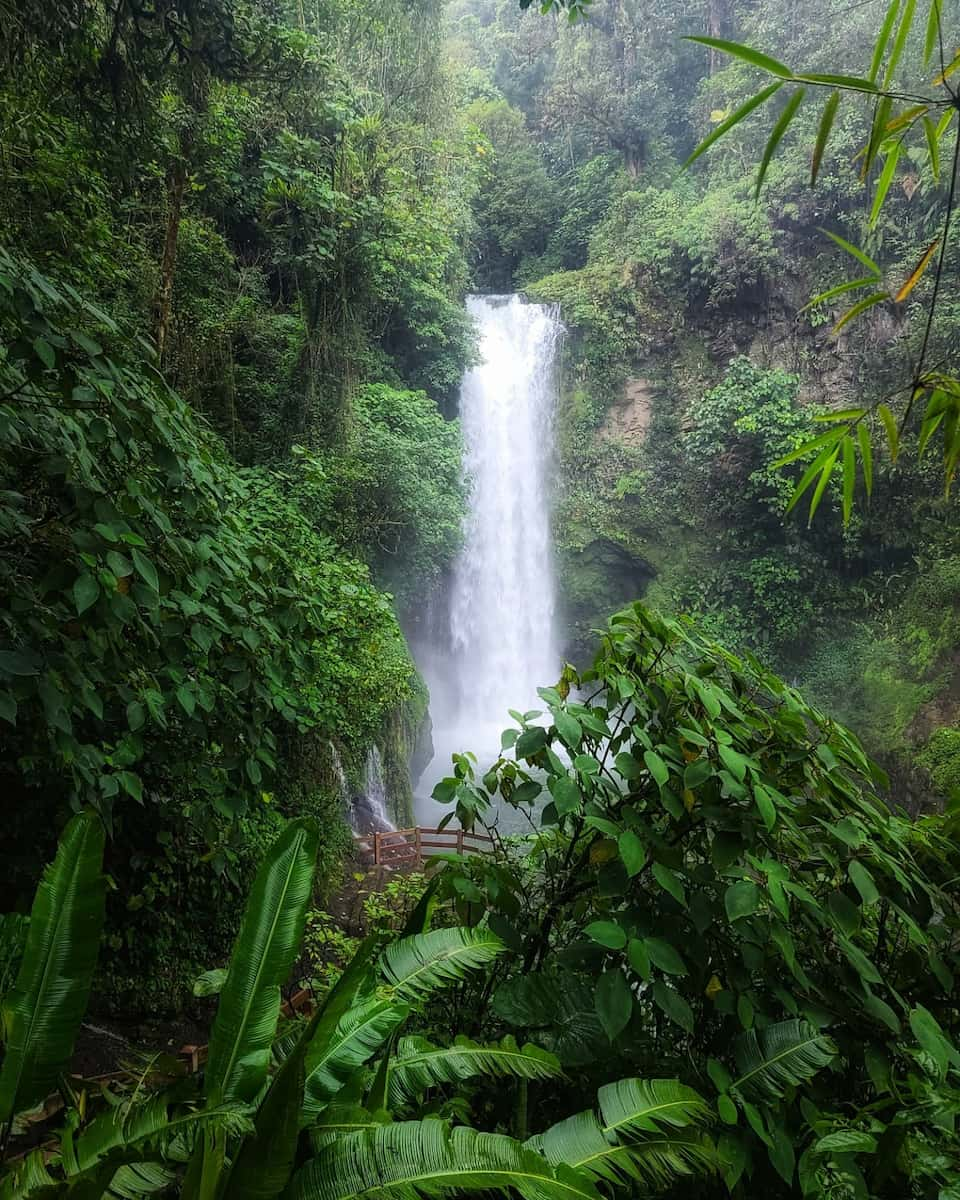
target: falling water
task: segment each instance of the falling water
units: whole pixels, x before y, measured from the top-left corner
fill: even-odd
[[[362,794],[355,799],[353,806],[353,824],[355,828],[365,831],[378,831],[393,830],[395,827],[388,814],[386,781],[384,775],[382,757],[378,747],[374,744],[369,749],[365,765],[364,786]]]
[[[482,766],[498,755],[501,730],[510,722],[507,709],[528,709],[538,704],[536,689],[556,679],[559,659],[554,627],[555,587],[551,525],[551,490],[557,353],[562,329],[555,309],[508,297],[470,297],[467,305],[480,330],[482,362],[467,373],[461,387],[460,414],[465,444],[465,467],[472,486],[464,542],[428,648],[419,656],[430,691],[435,757],[425,773],[421,789],[427,796],[436,780],[450,773],[450,756],[455,751],[474,750]],[[436,817],[437,806],[425,798],[418,803],[420,819]]]

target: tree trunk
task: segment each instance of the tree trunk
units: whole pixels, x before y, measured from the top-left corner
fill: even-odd
[[[708,0],[708,31],[710,36],[716,38],[723,38],[727,27],[727,0]],[[710,49],[709,73],[712,77],[721,67],[722,57],[718,50]]]
[[[186,178],[186,163],[181,156],[172,167],[168,192],[168,207],[166,231],[161,268],[161,274],[157,305],[156,337],[158,361],[162,363],[171,318],[174,280],[179,230],[181,221]]]

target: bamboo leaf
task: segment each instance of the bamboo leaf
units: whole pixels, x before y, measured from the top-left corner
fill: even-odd
[[[823,157],[833,125],[840,99],[840,91],[834,90],[827,101],[819,125],[811,166],[811,186],[815,185],[819,172]]]
[[[873,476],[872,453],[870,431],[865,422],[861,421],[857,427],[857,434],[866,492],[869,498],[872,493]]]
[[[816,415],[813,419],[819,423],[830,423],[843,422],[847,423],[862,418],[868,410],[861,407],[838,410],[832,410],[826,413]]]
[[[924,117],[924,127],[931,169],[934,180],[940,180],[940,165],[939,140],[936,128],[929,117]]]
[[[839,284],[812,298],[799,312],[804,312],[818,304],[825,302],[847,292],[861,288],[874,285],[876,281],[876,276],[867,276]]]
[[[807,469],[797,485],[785,509],[785,516],[789,514],[807,490],[815,477],[824,465],[831,453],[835,455],[836,451],[827,447]]]
[[[920,431],[917,450],[918,458],[923,455],[930,440],[943,421],[950,403],[950,399],[946,392],[939,388],[935,388],[931,393]]]
[[[899,303],[906,299],[912,291],[928,266],[939,243],[939,238],[933,241],[925,252],[920,261],[905,283],[901,287],[894,298],[894,302]]]
[[[884,131],[889,120],[892,107],[892,97],[885,95],[880,100],[876,107],[868,141],[865,151],[860,175],[861,181],[866,182],[884,139]]]
[[[783,63],[765,54],[745,45],[722,39],[706,36],[691,36],[684,39],[727,53],[763,70],[786,80],[793,78],[793,71]]]
[[[899,64],[914,17],[916,0],[906,0],[897,34],[884,77],[883,85],[884,89],[889,87],[893,79],[896,69]]]
[[[911,124],[919,117],[929,111],[929,105],[925,104],[920,104],[907,109],[900,113],[889,121],[884,129],[884,134],[888,135],[906,126]]]
[[[877,412],[884,426],[892,461],[897,462],[899,450],[899,435],[897,423],[888,405],[883,403],[878,406]]]
[[[831,448],[839,439],[843,435],[843,431],[838,429],[831,429],[791,451],[771,464],[772,469],[778,469],[795,461],[813,451],[825,447]]]
[[[886,13],[875,47],[868,78],[870,82],[875,83],[899,8],[900,0],[891,0]]]
[[[846,436],[842,443],[843,473],[843,521],[844,527],[848,526],[852,514],[856,475],[856,466],[853,441],[850,436]]]
[[[887,155],[877,186],[870,217],[870,229],[875,228],[884,202],[894,175],[902,147],[897,142],[891,149]]]
[[[687,159],[683,165],[683,169],[687,168],[725,134],[778,91],[783,85],[781,81],[769,86],[746,102],[718,126],[704,139]]]
[[[933,83],[936,86],[944,84],[948,78],[956,72],[960,67],[960,52],[955,57],[946,67],[943,71],[934,78]]]
[[[956,110],[951,105],[945,112],[938,123],[936,131],[938,140],[943,136],[953,117]]]
[[[861,250],[839,235],[821,227],[819,231],[823,233],[842,249],[854,257],[871,272],[873,277],[877,279],[881,278],[881,271],[879,266]]]
[[[928,64],[933,53],[940,40],[941,32],[940,0],[931,0],[925,35],[924,48],[924,65]]]
[[[774,126],[765,148],[759,171],[755,189],[755,200],[759,198],[765,176],[774,153],[782,140],[805,95],[805,89],[801,88],[792,94]]]
[[[869,308],[889,298],[888,293],[878,292],[860,301],[845,313],[834,326],[833,333],[838,334],[847,324]]]
[[[842,89],[873,93],[878,91],[876,84],[867,79],[855,76],[817,73],[803,73],[792,76],[796,81],[827,85]]]
[[[814,491],[810,506],[808,518],[808,526],[811,522],[818,508],[823,495],[832,475],[838,457],[839,446],[831,452],[824,465],[818,482]]]

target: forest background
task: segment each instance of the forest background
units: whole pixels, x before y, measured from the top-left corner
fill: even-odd
[[[113,1004],[174,1005],[188,980],[221,951],[237,923],[236,896],[286,815],[321,819],[321,864],[335,878],[347,839],[337,763],[357,789],[371,744],[381,748],[398,814],[409,813],[408,761],[423,758],[426,697],[406,644],[458,548],[465,500],[455,393],[476,348],[461,302],[466,290],[516,290],[559,305],[569,332],[558,416],[557,536],[569,658],[584,663],[609,612],[641,594],[662,610],[690,612],[723,643],[755,652],[862,736],[913,811],[942,802],[959,784],[956,499],[945,499],[937,469],[910,456],[878,470],[873,497],[844,528],[839,483],[811,525],[784,515],[793,482],[769,463],[816,432],[815,415],[893,386],[921,336],[927,280],[897,313],[877,308],[838,338],[830,331],[841,302],[797,311],[834,279],[844,254],[817,230],[823,224],[865,248],[892,278],[907,276],[931,240],[947,180],[907,154],[874,228],[851,163],[869,132],[869,112],[843,105],[815,192],[807,184],[816,117],[800,110],[756,202],[751,174],[769,130],[747,122],[686,173],[682,161],[755,88],[756,71],[681,38],[702,31],[768,46],[811,71],[869,58],[878,23],[876,3],[801,15],[789,3],[595,4],[578,22],[501,3],[92,2],[61,0],[2,12],[9,31],[0,66],[0,200],[6,249],[0,269],[3,488],[0,509],[2,775],[9,817],[2,855],[4,909],[28,896],[71,806],[91,803],[106,819],[112,893],[101,993]],[[940,354],[955,344],[959,314],[949,292],[941,301]]]

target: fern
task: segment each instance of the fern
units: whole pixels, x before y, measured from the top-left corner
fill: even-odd
[[[552,1167],[540,1154],[507,1136],[481,1132],[465,1127],[451,1128],[436,1119],[420,1122],[396,1123],[345,1135],[328,1145],[294,1179],[290,1193],[291,1200],[350,1200],[371,1195],[381,1200],[415,1200],[419,1197],[474,1192],[517,1193],[526,1200],[600,1200],[592,1180],[564,1166]]]
[[[734,1044],[734,1057],[740,1076],[729,1086],[729,1091],[751,1101],[770,1101],[782,1098],[787,1088],[807,1081],[830,1063],[838,1050],[832,1040],[808,1023],[800,1020],[789,1020],[771,1025],[760,1031],[751,1030],[737,1038]]]
[[[401,1039],[390,1065],[390,1102],[395,1106],[412,1100],[431,1087],[446,1083],[454,1083],[480,1075],[507,1076],[531,1080],[554,1079],[563,1072],[555,1056],[530,1043],[521,1047],[509,1035],[498,1044],[484,1046],[459,1036],[450,1047],[438,1047],[421,1037],[407,1037]]]
[[[380,972],[399,998],[415,1001],[422,1000],[435,990],[462,981],[468,972],[483,967],[503,951],[504,947],[500,939],[488,929],[443,928],[401,939],[386,948],[379,960]]]

